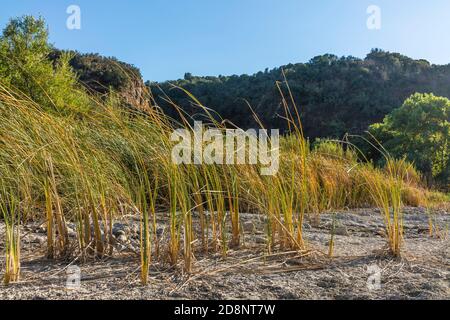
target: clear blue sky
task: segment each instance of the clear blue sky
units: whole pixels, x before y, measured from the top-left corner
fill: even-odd
[[[140,68],[145,80],[159,81],[183,77],[185,71],[197,75],[213,75],[248,74],[289,63],[304,62],[317,55],[327,53],[363,57],[374,47],[397,52],[416,58],[424,58],[435,64],[450,64],[450,0],[418,0],[251,0],[130,0],[126,1],[102,0],[14,0],[1,3],[0,23],[3,28],[9,18],[26,14],[41,15],[46,19],[49,26],[51,42],[58,48],[78,50],[82,52],[95,52],[131,63]],[[382,30],[370,30],[366,27],[367,7],[373,4],[381,8]],[[67,7],[74,4],[81,8],[81,30],[70,30],[66,29]]]

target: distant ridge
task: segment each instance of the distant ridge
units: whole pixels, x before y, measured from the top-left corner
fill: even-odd
[[[425,60],[415,60],[400,54],[374,49],[363,59],[352,57],[339,57],[329,54],[315,57],[307,63],[289,64],[275,69],[262,71],[251,75],[214,76],[198,77],[186,72],[184,79],[159,83],[146,82],[151,89],[158,105],[173,117],[177,117],[176,111],[162,98],[161,89],[190,114],[201,117],[199,108],[194,106],[188,97],[181,90],[173,90],[172,84],[183,87],[190,92],[206,106],[218,112],[222,117],[243,128],[258,127],[249,109],[246,100],[251,105],[267,128],[287,129],[286,121],[282,118],[284,110],[281,104],[281,97],[275,83],[283,80],[282,69],[284,71],[294,98],[301,112],[303,125],[307,136],[311,138],[322,137],[341,137],[346,133],[359,134],[366,130],[370,124],[381,121],[390,111],[400,106],[407,97],[416,92],[431,92],[437,95],[450,97],[450,65],[433,65]],[[286,86],[282,86],[282,90],[287,94]]]

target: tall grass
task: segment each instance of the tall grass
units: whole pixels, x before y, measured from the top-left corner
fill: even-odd
[[[145,168],[145,166],[141,171],[143,176],[139,179],[139,189],[136,201],[138,205],[138,210],[140,214],[140,237],[141,259],[141,281],[145,286],[148,282],[149,267],[151,259],[151,224],[153,227],[153,232],[156,238],[157,233],[156,230],[156,197],[158,189],[158,181],[156,176],[153,184]],[[157,247],[158,239],[154,239],[155,246]]]
[[[15,191],[6,189],[5,181],[1,180],[2,184],[2,188],[0,192],[0,209],[5,225],[5,267],[4,284],[8,284],[19,280],[20,276],[20,213],[18,200],[14,194]]]
[[[427,194],[414,179],[406,177],[398,167],[399,163],[388,163],[385,169],[376,169],[370,164],[359,162],[355,151],[338,143],[327,142],[313,149],[303,134],[299,114],[286,83],[279,83],[285,113],[291,132],[280,141],[280,170],[275,176],[261,176],[259,165],[176,165],[170,160],[174,144],[169,137],[176,127],[192,129],[187,118],[178,123],[165,116],[157,107],[143,112],[124,110],[112,99],[105,103],[92,98],[90,112],[62,114],[45,111],[29,98],[11,88],[0,85],[0,173],[6,194],[0,203],[7,228],[8,282],[17,280],[20,254],[18,228],[19,218],[43,221],[47,227],[47,257],[55,259],[80,254],[86,259],[93,256],[102,257],[113,253],[112,222],[125,214],[139,215],[141,222],[141,281],[148,284],[149,266],[153,258],[176,266],[181,258],[185,272],[193,272],[195,251],[220,252],[225,259],[230,247],[239,248],[242,243],[241,211],[252,212],[266,216],[267,250],[304,250],[308,246],[303,234],[303,225],[306,218],[317,218],[320,214],[329,210],[376,205],[383,210],[393,253],[397,253],[401,245],[401,204],[422,204]],[[157,217],[168,222],[169,243],[166,247],[160,246],[157,231],[156,207],[163,212]],[[211,118],[208,125],[221,130],[226,130],[198,101],[193,101]],[[75,222],[77,238],[73,241],[68,235],[67,222]],[[20,195],[20,208],[16,197],[11,198],[10,194]],[[389,209],[392,205],[394,212],[392,220]]]
[[[412,166],[403,159],[399,160],[392,159],[389,155],[386,154],[386,166],[384,175],[376,174],[376,169],[368,170],[364,171],[364,178],[371,196],[375,204],[379,209],[383,217],[389,250],[392,255],[396,256],[400,256],[403,243],[403,203],[402,196],[405,186],[405,180],[408,181],[407,173],[412,170]]]

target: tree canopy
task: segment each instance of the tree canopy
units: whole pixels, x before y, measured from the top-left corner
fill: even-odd
[[[69,64],[71,58],[70,54],[62,54],[57,60],[52,61],[49,56],[53,49],[48,40],[48,34],[44,19],[31,16],[23,16],[23,17],[11,20],[0,37],[0,78],[7,86],[15,88],[35,102],[48,109],[60,112],[75,111],[79,112],[86,111],[89,105],[87,96],[78,84],[76,75]]]
[[[450,100],[443,97],[438,97],[432,94],[422,94],[416,93],[407,99],[402,106],[385,117],[384,121],[370,126],[370,132],[392,155],[398,158],[405,157],[409,160],[414,162],[418,168],[430,178],[437,180],[441,184],[445,186],[450,186]]]

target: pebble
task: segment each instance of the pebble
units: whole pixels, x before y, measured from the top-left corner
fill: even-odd
[[[37,235],[36,235],[32,237],[30,242],[32,243],[36,243],[41,245],[45,243],[47,242],[45,241],[47,241],[45,236]]]
[[[117,237],[118,237],[122,235],[126,236],[126,234],[124,230],[113,230],[113,235]]]
[[[263,244],[267,243],[267,241],[265,237],[259,236],[255,238],[255,242],[259,244]]]
[[[114,223],[112,232],[115,237],[119,237],[120,235],[124,235],[128,234],[130,230],[129,227],[122,223]]]
[[[77,236],[77,232],[73,229],[69,227],[67,229],[68,236],[72,238],[76,238]]]
[[[121,236],[120,234],[117,238],[118,241],[122,243],[126,243],[128,239],[127,238],[126,236],[122,234]]]
[[[255,226],[252,221],[247,221],[242,224],[242,225],[244,232],[248,232],[250,233],[255,231]]]
[[[37,233],[45,233],[47,232],[46,227],[42,226],[39,226],[36,230]]]
[[[349,234],[347,228],[344,226],[337,226],[334,231],[334,234],[337,235],[345,236],[349,236]]]

